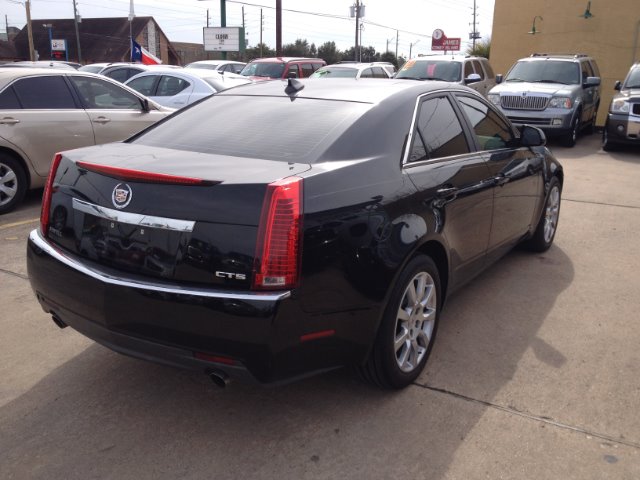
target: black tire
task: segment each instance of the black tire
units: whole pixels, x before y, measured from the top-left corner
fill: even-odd
[[[7,213],[13,210],[23,199],[27,190],[27,176],[21,164],[13,157],[0,152],[0,214]]]
[[[596,130],[597,112],[599,107],[599,103],[595,108],[593,112],[591,120],[586,130],[586,133],[590,135],[594,134]]]
[[[425,255],[418,255],[410,261],[401,274],[394,287],[384,312],[370,356],[363,366],[358,367],[359,373],[365,380],[382,388],[391,389],[401,389],[411,384],[422,372],[433,347],[439,321],[441,301],[441,287],[438,269],[433,261]],[[412,302],[411,288],[415,293],[417,287],[418,299]],[[422,280],[427,287],[420,293]]]
[[[611,152],[616,150],[616,144],[609,139],[608,126],[606,123],[603,130],[602,139],[602,149],[607,152]]]
[[[532,251],[539,252],[543,252],[549,249],[552,244],[556,234],[560,211],[561,201],[561,186],[559,180],[554,176],[550,182],[548,192],[540,219],[533,235],[529,240],[524,243],[525,247]]]
[[[580,120],[581,112],[577,112],[575,117],[572,123],[570,131],[563,137],[563,145],[570,148],[574,147],[576,145],[578,136],[580,132],[581,125],[580,124]]]

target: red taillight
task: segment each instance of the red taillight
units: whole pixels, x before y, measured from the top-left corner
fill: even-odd
[[[282,289],[294,287],[298,285],[302,236],[302,178],[296,177],[290,177],[268,184],[263,205],[257,240],[253,289],[262,290]]]
[[[153,183],[175,184],[182,185],[209,185],[216,182],[211,182],[198,178],[179,176],[167,174],[149,172],[124,168],[95,164],[87,162],[77,162],[77,166],[86,170],[106,175],[120,180]]]
[[[41,211],[40,226],[42,235],[46,237],[48,233],[51,202],[53,190],[53,184],[56,173],[62,158],[62,154],[58,153],[54,156],[44,190]]]

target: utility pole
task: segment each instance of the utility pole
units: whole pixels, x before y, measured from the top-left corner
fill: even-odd
[[[209,8],[207,8],[206,15],[206,27],[209,28],[210,26],[210,12]]]
[[[245,21],[245,16],[244,5],[242,5],[242,29],[243,41],[246,49],[246,40]],[[242,52],[239,52],[240,59],[244,59],[244,51],[240,51]]]
[[[82,63],[80,40],[79,32],[78,19],[77,7],[76,0],[73,0],[74,12],[74,19],[76,38],[77,41],[78,63]]]
[[[355,17],[356,21],[355,24],[355,40],[354,55],[354,59],[357,63],[358,59],[359,33],[360,13],[360,5],[359,0],[356,0],[355,9]]]
[[[26,0],[25,3],[27,22],[27,29],[29,49],[29,56],[31,61],[35,61],[35,54],[34,49],[33,34],[31,22],[30,1]]]
[[[260,52],[260,58],[262,58],[263,54],[263,23],[264,21],[263,10],[261,7],[260,12],[260,48],[259,46]]]
[[[477,36],[476,25],[477,9],[476,0],[474,0],[473,15],[473,23],[472,38],[472,47],[475,52],[476,44],[476,40]]]
[[[9,29],[8,20],[8,15],[5,14],[5,25],[7,36],[7,40],[9,40],[9,32],[8,27]]]
[[[396,47],[395,51],[396,63],[398,60],[398,48],[399,36],[399,32],[400,31],[396,30]],[[400,67],[398,64],[398,68]]]
[[[220,0],[221,20],[221,27],[226,27],[226,0]],[[222,58],[223,60],[227,60],[227,52],[223,50],[222,54]]]
[[[276,0],[276,57],[282,57],[282,0]]]

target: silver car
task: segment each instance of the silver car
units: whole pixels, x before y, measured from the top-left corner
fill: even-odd
[[[152,70],[138,74],[124,83],[126,85],[162,105],[172,108],[182,108],[196,101],[226,89],[251,82],[247,77],[231,73],[221,74],[214,70],[194,69],[180,69],[162,70],[157,68]]]
[[[56,152],[92,145],[124,140],[174,111],[159,105],[136,92],[112,80],[93,74],[71,70],[7,68],[0,70],[0,214],[12,210],[23,198],[27,190],[44,186],[52,158]]]

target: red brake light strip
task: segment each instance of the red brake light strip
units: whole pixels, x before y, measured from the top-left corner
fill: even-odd
[[[158,173],[149,172],[138,170],[110,166],[95,164],[86,162],[77,162],[78,167],[97,173],[103,174],[121,180],[133,181],[151,183],[173,184],[184,185],[211,185],[221,182],[209,181],[198,178],[189,177]]]

